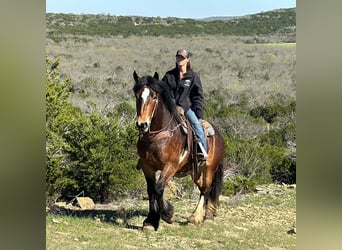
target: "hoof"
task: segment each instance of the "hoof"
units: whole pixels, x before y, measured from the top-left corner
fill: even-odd
[[[144,230],[142,231],[156,231],[156,229],[151,225],[144,225],[142,229]]]
[[[150,231],[152,230],[157,231],[157,230],[159,226],[159,220],[157,221],[150,221],[149,219],[145,219],[145,221],[143,223],[143,230]]]
[[[162,216],[162,219],[169,224],[172,224],[175,220],[175,216],[170,217],[172,218]]]
[[[188,223],[190,223],[196,225],[200,224],[202,222],[193,215],[188,218]]]

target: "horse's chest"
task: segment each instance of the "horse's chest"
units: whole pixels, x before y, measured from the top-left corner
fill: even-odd
[[[140,157],[150,161],[158,161],[169,158],[170,156],[170,152],[172,152],[172,149],[164,143],[157,142],[153,142],[149,141],[139,140],[137,144],[137,150],[138,154]]]

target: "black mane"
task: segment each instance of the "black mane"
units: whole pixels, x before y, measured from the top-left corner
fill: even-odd
[[[149,75],[145,76],[142,76],[138,82],[134,85],[133,90],[135,92],[137,92],[142,86],[146,85],[150,87],[155,91],[160,94],[165,104],[171,115],[173,115],[176,119],[178,122],[180,119],[178,113],[176,109],[176,105],[172,97],[171,96],[171,91],[169,87],[164,81],[160,80],[157,79]]]

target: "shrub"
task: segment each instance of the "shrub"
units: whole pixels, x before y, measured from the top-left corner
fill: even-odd
[[[266,122],[271,123],[272,123],[277,116],[283,115],[287,114],[291,112],[295,112],[296,106],[295,100],[291,102],[291,103],[286,106],[282,106],[278,104],[270,105],[266,106],[262,106],[255,108],[250,111],[250,115],[255,118],[262,117]]]
[[[271,145],[279,146],[280,147],[284,147],[286,146],[285,135],[285,130],[283,129],[274,129],[276,130],[272,130],[267,134],[265,134],[260,137],[261,141],[261,142],[270,144]]]
[[[256,118],[258,117],[262,117],[266,122],[271,123],[272,123],[273,119],[278,115],[278,110],[276,105],[272,105],[270,106],[262,107],[258,107],[250,111],[250,115]]]
[[[73,108],[68,101],[69,91],[71,88],[71,83],[70,78],[63,82],[60,80],[57,68],[60,62],[59,57],[53,62],[46,58],[46,152],[47,168],[46,172],[47,190],[47,195],[53,199],[57,198],[65,186],[75,186],[76,184],[73,180],[66,177],[64,179],[64,173],[69,171],[67,164],[67,156],[64,151],[65,145],[65,141],[62,136],[65,126],[72,117]]]
[[[141,175],[134,169],[137,159],[134,144],[137,134],[133,122],[127,123],[119,122],[117,117],[105,117],[95,113],[85,114],[80,109],[73,106],[68,102],[71,86],[70,79],[64,82],[60,80],[57,68],[59,63],[58,59],[53,63],[47,59],[46,90],[47,115],[46,113],[47,135],[46,149],[47,151],[47,173],[46,177],[47,187],[47,194],[51,199],[55,199],[59,197],[66,198],[77,194],[82,191],[96,201],[104,201],[140,187],[144,181]]]
[[[290,156],[286,156],[282,161],[277,164],[274,164],[270,171],[272,178],[273,181],[279,183],[293,184],[296,183],[296,161],[292,158]]]
[[[69,165],[72,169],[72,178],[78,182],[77,191],[74,186],[67,193],[73,192],[74,193],[83,190],[91,197],[96,200],[104,201],[109,198],[112,198],[135,186],[130,185],[135,182],[132,178],[138,176],[134,169],[135,165],[134,148],[132,148],[132,135],[125,133],[114,118],[105,119],[99,115],[94,113],[88,116],[83,116],[71,121],[68,132],[64,137],[70,146],[65,150],[68,153]]]
[[[253,192],[254,192],[256,188],[256,182],[247,177],[238,175],[239,176],[234,176],[230,177],[227,181],[223,183],[222,192],[223,195],[231,196],[231,195],[248,193]]]
[[[257,184],[261,184],[268,183],[272,182],[272,176],[270,170],[279,164],[279,162],[282,162],[285,157],[285,148],[273,146],[268,144],[264,144],[257,141],[259,140],[242,141],[235,138],[230,137],[226,137],[226,153],[225,157],[229,160],[232,165],[236,166],[236,170],[239,175],[243,176],[252,180]]]

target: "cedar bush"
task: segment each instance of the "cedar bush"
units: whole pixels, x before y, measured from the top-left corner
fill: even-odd
[[[291,184],[296,182],[296,163],[287,156],[287,152],[285,147],[280,147],[261,142],[258,139],[246,141],[241,140],[228,136],[225,137],[226,147],[225,157],[234,168],[234,175],[228,175],[225,180],[223,190],[223,194],[234,194],[242,192],[249,192],[254,191],[255,185],[276,182],[282,182]]]
[[[256,188],[256,182],[251,179],[244,176],[239,175],[237,176],[233,176],[228,179],[228,181],[224,182],[222,189],[222,194],[224,195],[231,196],[237,194],[254,192]]]
[[[66,199],[76,195],[82,191],[96,201],[106,201],[133,190],[140,189],[144,182],[143,177],[135,170],[136,158],[134,143],[137,137],[137,132],[134,127],[133,121],[124,123],[115,116],[106,117],[95,113],[86,114],[69,103],[68,99],[72,87],[70,79],[64,81],[60,79],[58,70],[59,58],[53,62],[47,58],[46,63],[47,67],[46,74],[46,150],[47,160],[46,179],[48,200],[55,200],[60,197]]]
[[[270,173],[272,177],[273,182],[279,183],[283,183],[292,184],[296,183],[296,160],[289,156],[286,156],[284,159],[277,164],[274,164],[272,168],[270,169]]]
[[[277,104],[257,107],[253,109],[249,112],[251,116],[256,117],[254,118],[261,117],[267,122],[270,123],[274,122],[275,118],[282,115],[283,116],[289,113],[294,112],[295,112],[296,108],[296,103],[297,102],[293,101],[291,103],[286,106],[284,106]]]
[[[282,156],[284,152],[283,148],[274,147],[266,144],[262,145],[257,140],[251,141],[243,141],[228,137],[226,140],[226,157],[235,167],[236,165],[236,170],[239,175],[244,176],[253,180],[258,184],[268,183],[272,181],[270,170],[275,163],[276,162],[282,159]]]

